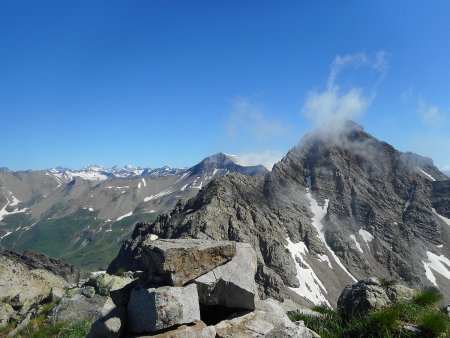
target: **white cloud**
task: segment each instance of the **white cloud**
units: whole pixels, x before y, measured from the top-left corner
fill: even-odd
[[[318,125],[323,126],[325,125],[330,127],[342,125],[347,119],[356,119],[364,113],[371,102],[371,98],[363,95],[361,89],[356,88],[352,89],[346,93],[341,93],[336,86],[321,93],[317,92],[312,92],[308,93],[306,102],[303,108],[303,113]]]
[[[283,154],[277,151],[271,150],[262,150],[264,151],[256,152],[244,153],[236,155],[236,159],[237,163],[241,165],[248,166],[256,165],[260,164],[271,170],[274,164],[278,162],[283,156]]]
[[[422,119],[422,122],[431,125],[435,127],[441,127],[446,123],[447,119],[447,114],[438,107],[434,105],[430,105],[426,103],[423,99],[419,99],[418,106],[419,104],[419,108],[418,112]]]
[[[323,91],[312,90],[308,93],[302,111],[303,114],[317,125],[331,131],[338,131],[348,119],[356,119],[365,113],[375,96],[376,85],[383,79],[387,71],[388,66],[384,52],[378,52],[373,58],[364,53],[360,53],[335,57],[331,67],[327,82],[327,88]],[[352,86],[344,91],[338,83],[338,79],[344,70],[352,70],[352,74],[362,67],[372,73],[376,73],[376,80],[371,84],[367,94],[362,87]]]
[[[232,104],[232,110],[230,118],[226,127],[228,136],[234,141],[250,141],[260,143],[284,134],[288,128],[279,121],[269,118],[266,114],[262,105],[257,104],[246,98],[241,98],[236,100]]]

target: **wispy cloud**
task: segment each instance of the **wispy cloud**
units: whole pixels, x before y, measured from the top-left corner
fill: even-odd
[[[292,129],[290,125],[273,117],[275,115],[267,110],[263,105],[248,98],[240,98],[233,101],[230,116],[226,128],[226,132],[228,139],[234,143],[233,147],[238,150],[237,160],[239,164],[248,166],[261,164],[270,170],[274,163],[278,162],[282,157],[282,153],[274,149],[281,143],[286,142],[292,135]]]
[[[247,98],[240,98],[232,101],[232,109],[229,120],[226,127],[228,137],[235,142],[243,141],[248,142],[261,143],[284,134],[289,128],[281,122],[269,117],[265,110],[263,105],[254,102]]]
[[[256,165],[260,164],[271,170],[274,164],[278,162],[283,156],[283,154],[277,151],[271,150],[262,150],[264,151],[256,152],[244,153],[236,155],[237,163],[245,166],[249,166]]]
[[[434,127],[441,127],[446,124],[447,120],[447,113],[437,106],[435,105],[431,105],[426,102],[422,99],[419,99],[418,103],[419,109],[418,107],[418,112],[421,118],[423,123],[425,123]]]
[[[365,113],[375,96],[378,83],[385,77],[388,67],[385,52],[379,52],[373,56],[362,53],[341,56],[337,55],[332,63],[325,90],[321,91],[313,90],[308,93],[302,111],[303,114],[317,125],[327,129],[337,131],[344,123],[347,119],[356,119]],[[357,71],[363,69],[369,72],[370,76],[373,80],[365,86],[357,86],[353,84],[353,79]],[[344,71],[351,71],[352,76],[345,90],[338,80]]]

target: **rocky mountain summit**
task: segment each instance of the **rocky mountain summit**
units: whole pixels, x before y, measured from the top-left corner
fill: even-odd
[[[117,257],[107,269],[111,273],[121,268],[126,270],[143,269],[140,261],[142,246],[152,234],[165,238],[189,238],[227,240],[250,243],[256,252],[257,262],[256,279],[261,297],[289,298],[299,302],[336,306],[340,291],[348,284],[373,275],[397,279],[410,286],[419,289],[425,286],[435,286],[450,300],[450,230],[449,205],[450,195],[448,178],[436,168],[431,160],[412,153],[403,153],[369,135],[362,127],[349,121],[340,132],[327,133],[322,131],[310,133],[278,163],[268,175],[252,177],[234,174],[213,180],[192,199],[179,201],[171,211],[158,217],[155,222],[138,224],[129,240],[122,247]]]

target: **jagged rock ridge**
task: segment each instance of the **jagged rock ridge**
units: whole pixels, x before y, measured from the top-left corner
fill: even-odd
[[[256,276],[262,295],[335,305],[340,291],[348,283],[372,275],[393,277],[413,287],[436,286],[450,299],[450,221],[448,217],[449,194],[448,178],[435,167],[431,160],[411,153],[403,153],[369,135],[357,124],[348,122],[339,134],[312,133],[308,135],[279,162],[274,167],[271,173],[264,177],[250,177],[234,174],[214,180],[193,199],[179,202],[172,211],[159,217],[153,224],[141,224],[137,226],[131,239],[123,245],[119,255],[109,267],[110,272],[122,266],[126,268],[140,268],[135,257],[139,257],[140,243],[152,233],[164,238],[178,238],[182,237],[227,239],[251,243],[257,252],[258,268]]]

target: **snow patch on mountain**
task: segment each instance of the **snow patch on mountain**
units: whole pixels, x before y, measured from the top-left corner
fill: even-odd
[[[422,262],[424,266],[427,279],[437,287],[438,287],[435,276],[432,270],[440,274],[444,277],[450,280],[450,260],[443,255],[439,256],[429,251],[426,251],[428,260]]]
[[[18,213],[22,213],[27,211],[27,208],[24,208],[20,210],[19,210],[18,206],[15,210],[9,212],[5,209],[9,206],[14,206],[18,205],[19,201],[16,203],[16,199],[14,197],[13,201],[10,201],[6,196],[7,202],[3,208],[1,209],[0,210],[0,222],[6,216]]]
[[[431,175],[427,173],[423,170],[419,168],[418,168],[421,173],[423,174],[432,181],[436,181],[436,179],[431,176]]]
[[[174,190],[174,188],[172,187],[169,188],[164,190],[154,195],[149,196],[144,198],[144,202],[146,202],[154,199],[159,198],[165,195],[167,195],[173,192]]]
[[[6,234],[0,237],[0,241],[1,240],[11,234],[13,233],[11,232],[7,232]]]
[[[369,244],[374,238],[374,236],[372,234],[365,230],[361,228],[358,232],[361,237],[362,237],[366,244],[370,252],[370,248]]]
[[[326,262],[328,265],[330,269],[334,269],[333,268],[330,261],[328,256],[325,254],[321,254],[323,255],[317,255],[318,259],[323,262]]]
[[[301,296],[309,300],[316,305],[326,304],[330,307],[332,307],[324,295],[328,292],[311,267],[306,261],[304,257],[308,251],[308,250],[304,242],[293,243],[289,237],[286,240],[288,244],[286,247],[289,251],[295,263],[297,274],[297,278],[300,284],[298,288],[289,288]],[[297,260],[297,259],[301,261],[301,265]]]
[[[350,235],[349,237],[353,240],[358,250],[362,253],[363,253],[363,251],[360,245],[355,236],[356,235]]]
[[[116,219],[116,221],[119,221],[123,219],[132,215],[133,213],[132,211],[128,213],[121,216]]]
[[[19,202],[20,204],[20,200],[19,200],[14,196],[13,196],[11,192],[10,193],[12,196],[13,201],[8,205],[10,206],[14,206],[18,205]]]
[[[447,218],[443,216],[436,212],[437,211],[433,208],[432,207],[432,211],[441,219],[449,226],[450,226],[450,219]]]
[[[326,241],[323,226],[322,221],[326,215],[329,201],[328,199],[325,199],[325,204],[322,208],[312,196],[310,191],[311,183],[311,179],[309,176],[307,179],[308,186],[306,195],[310,202],[310,206],[313,213],[312,224],[316,230],[318,234],[318,236],[321,240],[335,261],[341,268],[352,280],[356,282],[356,278],[352,275],[342,263],[335,253]]]

